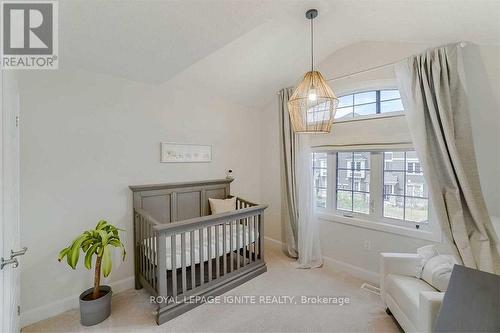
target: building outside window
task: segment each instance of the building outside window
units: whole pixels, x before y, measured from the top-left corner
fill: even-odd
[[[384,154],[384,217],[406,221],[410,221],[424,223],[428,221],[428,199],[427,188],[419,161],[414,151],[408,151],[404,152],[386,152]],[[391,161],[386,160],[385,157],[387,153]]]
[[[313,186],[315,198],[316,206],[324,208],[326,207],[327,191],[327,153],[312,153],[313,163],[313,179],[314,183]]]
[[[367,214],[369,213],[370,191],[370,152],[339,152],[337,155],[337,188],[336,195],[337,209],[340,210]]]

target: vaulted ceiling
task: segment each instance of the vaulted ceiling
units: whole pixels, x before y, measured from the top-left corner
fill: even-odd
[[[361,41],[379,41],[425,43],[429,45],[465,40],[481,44],[500,44],[500,1],[492,0],[327,0],[320,1],[272,0],[186,0],[179,1],[140,0],[65,0],[59,2],[61,68],[66,64],[150,84],[161,84],[181,74],[193,81],[207,86],[242,103],[255,106],[279,88],[297,79],[309,66],[309,26],[304,16],[305,9],[318,8],[321,12],[315,23],[315,54],[318,62],[342,47]]]

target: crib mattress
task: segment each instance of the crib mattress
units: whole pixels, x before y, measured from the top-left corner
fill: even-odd
[[[209,227],[211,234],[210,259],[216,258],[217,254],[222,255],[242,248],[247,245],[252,244],[259,235],[255,228],[242,225],[239,226],[239,237],[237,237],[235,224],[232,224],[232,233],[230,224],[225,226],[226,230],[225,236],[226,240],[224,250],[224,235],[223,228],[219,226],[218,238],[216,234],[215,226]],[[203,246],[200,248],[200,233],[198,230],[194,231],[193,253],[191,253],[191,237],[190,232],[185,233],[185,264],[188,268],[191,264],[191,256],[193,255],[195,265],[208,260],[208,227],[203,230]],[[145,256],[150,260],[157,264],[157,255],[151,255],[156,252],[156,240],[154,237],[149,240],[144,240],[144,244],[146,249]],[[181,254],[182,252],[181,235],[177,233],[175,243],[175,268],[182,268]],[[173,265],[172,246],[172,235],[166,238],[166,264],[167,270],[172,270]],[[231,237],[233,241],[231,246]],[[218,246],[218,253],[216,250]]]

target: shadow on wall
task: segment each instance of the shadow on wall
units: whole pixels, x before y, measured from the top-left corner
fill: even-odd
[[[500,188],[500,179],[497,175],[497,172],[500,168],[500,154],[494,153],[495,143],[500,143],[500,116],[498,112],[499,108],[498,102],[495,98],[495,93],[492,88],[491,80],[496,80],[500,82],[500,70],[493,70],[487,71],[485,66],[486,54],[481,55],[481,50],[479,46],[471,43],[463,49],[464,55],[463,59],[464,63],[464,70],[467,94],[474,140],[474,145],[476,153],[476,158],[479,171],[481,187],[489,210],[489,214],[495,216],[500,216],[500,206],[496,203],[500,202],[500,194],[497,189]]]

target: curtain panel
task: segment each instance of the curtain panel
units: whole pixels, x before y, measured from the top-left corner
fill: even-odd
[[[297,268],[310,268],[321,267],[323,262],[321,252],[319,234],[319,221],[314,212],[312,161],[312,152],[307,135],[298,135],[294,133],[290,119],[287,103],[293,92],[293,88],[287,88],[280,91],[279,98],[280,151],[281,159],[282,208],[281,213],[284,232],[284,252],[290,256],[298,259]]]
[[[296,162],[298,154],[298,137],[293,131],[290,120],[287,103],[293,92],[293,88],[285,88],[280,91],[279,96],[279,110],[280,144],[281,176],[281,191],[282,195],[281,206],[281,225],[284,231],[283,240],[283,244],[285,253],[294,258],[298,258],[298,211],[297,198],[296,169]]]
[[[462,47],[457,44],[429,50],[424,53],[404,60],[396,65],[396,74],[402,99],[415,149],[422,163],[434,211],[442,228],[444,237],[451,243],[455,245],[464,265],[485,271],[499,273],[500,266],[498,240],[489,216],[481,190],[473,143],[473,139],[463,73]]]

